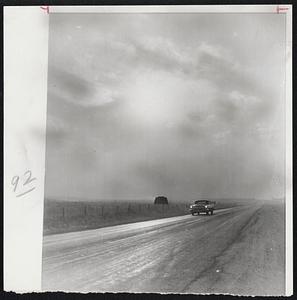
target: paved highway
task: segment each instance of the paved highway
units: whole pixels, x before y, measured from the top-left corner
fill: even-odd
[[[246,295],[280,295],[284,293],[284,223],[283,206],[275,204],[259,204],[215,211],[213,216],[200,215],[195,217],[190,215],[121,225],[85,231],[45,236],[43,246],[43,271],[42,282],[43,290],[54,291],[60,290],[67,291],[98,292],[148,292],[177,293],[228,293]]]

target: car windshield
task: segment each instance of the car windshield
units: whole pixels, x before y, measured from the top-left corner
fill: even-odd
[[[209,201],[203,200],[202,200],[195,201],[195,204],[204,204],[202,205],[207,204],[209,203]]]

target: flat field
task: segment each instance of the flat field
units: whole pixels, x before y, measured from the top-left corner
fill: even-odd
[[[65,201],[54,199],[45,199],[44,212],[44,235],[84,230],[129,223],[134,222],[150,220],[189,214],[189,205],[192,203],[183,201],[169,203],[169,205],[155,205],[151,202],[145,201],[97,201]],[[245,205],[251,202],[225,199],[223,200],[217,200],[216,208],[219,209]]]

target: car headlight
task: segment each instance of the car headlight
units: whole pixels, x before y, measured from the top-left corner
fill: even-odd
[[[205,207],[206,208],[208,208],[207,204]]]

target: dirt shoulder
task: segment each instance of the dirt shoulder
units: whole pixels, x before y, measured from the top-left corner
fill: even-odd
[[[194,291],[199,285],[203,284],[207,293],[230,293],[238,295],[267,295],[284,295],[285,291],[285,223],[284,206],[281,204],[272,204],[266,203],[261,206],[253,215],[248,222],[242,229],[240,233],[234,241],[220,256],[216,258],[216,262],[212,269],[207,271],[200,279],[193,283],[190,289]],[[205,286],[205,285],[211,275],[212,277],[211,283],[215,280],[215,284],[211,286]]]

